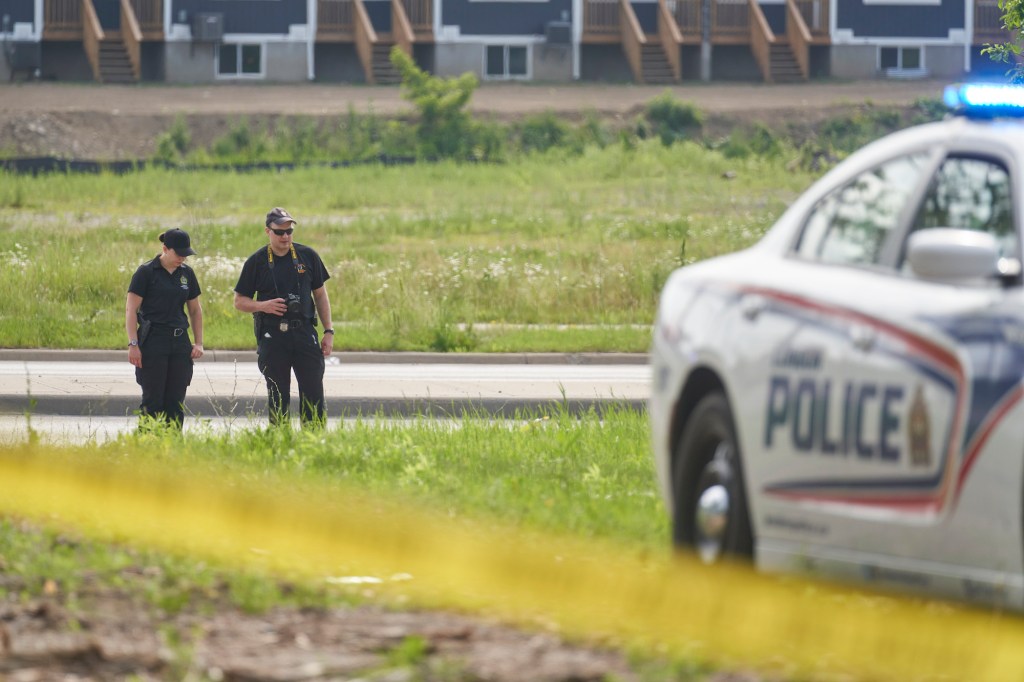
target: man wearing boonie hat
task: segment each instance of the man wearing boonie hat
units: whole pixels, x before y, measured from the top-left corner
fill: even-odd
[[[323,425],[326,419],[323,382],[325,359],[332,353],[334,335],[329,298],[324,284],[330,277],[318,253],[310,247],[293,242],[292,235],[298,222],[284,208],[276,207],[266,214],[265,229],[269,243],[255,252],[245,262],[235,288],[234,307],[240,311],[253,314],[257,346],[258,366],[265,378],[268,391],[270,422],[274,424],[289,423],[291,374],[293,370],[297,381],[300,403],[300,415],[303,425]],[[317,314],[324,325],[322,339],[317,335]]]
[[[125,327],[128,338],[128,360],[135,367],[136,379],[143,390],[139,414],[167,422],[180,430],[183,422],[185,395],[193,375],[193,362],[203,356],[203,316],[199,298],[201,292],[195,272],[183,261],[197,252],[191,247],[190,237],[184,230],[170,229],[159,235],[163,250],[156,258],[140,266],[133,275],[128,290],[125,314]],[[190,343],[188,333],[190,319],[195,343]]]

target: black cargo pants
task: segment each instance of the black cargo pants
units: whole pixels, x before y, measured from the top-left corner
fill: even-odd
[[[142,367],[135,369],[137,383],[142,387],[142,401],[139,408],[140,414],[154,417],[167,422],[180,429],[183,422],[186,391],[192,380],[194,363],[191,357],[192,346],[187,331],[182,329],[176,333],[174,329],[154,327],[140,347],[142,355]]]
[[[287,423],[289,418],[291,375],[293,370],[297,381],[300,404],[300,416],[303,426],[310,424],[324,425],[326,417],[323,382],[325,362],[315,328],[307,322],[292,321],[288,331],[282,331],[279,326],[283,319],[267,315],[259,336],[258,349],[258,366],[266,381],[268,391],[269,415],[271,424]]]

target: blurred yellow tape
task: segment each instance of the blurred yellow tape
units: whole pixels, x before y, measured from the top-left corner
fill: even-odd
[[[591,637],[653,652],[674,654],[723,666],[753,667],[793,676],[828,679],[1005,681],[1024,676],[1024,620],[1016,616],[917,603],[757,575],[742,567],[707,568],[688,560],[636,556],[636,552],[602,543],[519,533],[509,528],[445,518],[356,493],[305,489],[297,493],[293,484],[256,483],[149,468],[142,470],[80,463],[54,451],[25,448],[0,454],[0,512],[69,524],[103,540],[120,539],[160,549],[218,559],[236,566],[260,565],[286,575],[312,577],[410,574],[413,579],[394,584],[392,589],[422,606],[470,609],[522,622],[555,624],[565,635]]]

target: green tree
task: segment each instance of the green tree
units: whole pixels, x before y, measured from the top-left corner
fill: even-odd
[[[389,57],[402,77],[403,97],[413,103],[419,114],[416,132],[420,155],[427,158],[470,158],[474,145],[474,128],[472,119],[465,109],[478,84],[476,76],[470,72],[455,78],[443,78],[431,75],[418,67],[410,56],[396,46]]]
[[[986,45],[981,54],[987,54],[991,59],[1012,65],[1007,74],[1012,82],[1024,82],[1024,64],[1020,59],[1021,53],[1024,48],[1024,0],[999,0],[999,7],[1002,12],[1003,27],[1010,32],[1011,36],[1010,40],[1006,42]]]

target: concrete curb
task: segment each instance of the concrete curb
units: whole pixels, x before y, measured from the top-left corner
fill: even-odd
[[[325,400],[329,417],[356,417],[363,416],[453,418],[480,416],[508,418],[517,417],[522,418],[562,409],[572,414],[581,414],[592,410],[600,414],[613,410],[643,411],[646,407],[645,401],[629,399],[574,399],[558,400],[536,399],[497,399],[487,398],[465,399],[329,397]],[[38,396],[0,396],[0,415],[24,414],[97,417],[122,417],[136,414],[140,398],[124,396],[76,396],[44,395]],[[236,418],[267,417],[266,399],[249,399],[200,397],[186,400],[186,416]]]
[[[393,352],[367,351],[363,352],[337,352],[332,355],[342,364],[507,364],[566,365],[628,365],[647,364],[649,359],[647,353],[592,353],[459,353]],[[19,349],[5,348],[0,350],[0,362],[56,362],[127,361],[126,350],[86,349],[63,350],[59,349]],[[207,350],[200,362],[256,362],[255,350],[238,351],[232,350]]]

